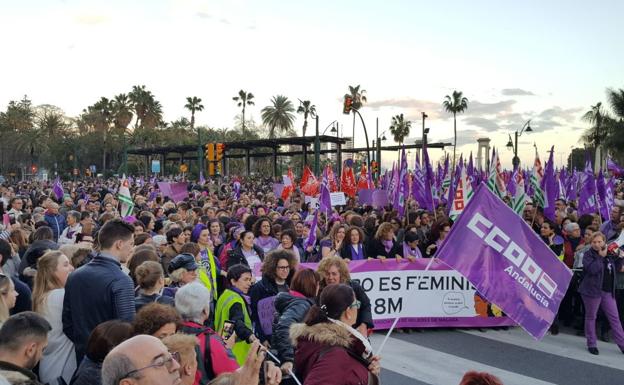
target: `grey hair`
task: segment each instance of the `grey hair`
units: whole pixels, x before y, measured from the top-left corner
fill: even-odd
[[[188,270],[182,267],[175,270],[170,273],[169,276],[172,282],[180,282],[184,273],[188,272]]]
[[[72,210],[67,212],[67,216],[71,216],[77,221],[75,222],[80,222],[81,216],[81,215],[78,211]]]
[[[201,317],[202,312],[206,311],[207,315],[209,313],[211,298],[211,292],[202,284],[198,282],[193,282],[183,286],[176,292],[175,301],[175,307],[183,319],[198,322],[203,321]]]
[[[129,357],[122,353],[113,353],[106,356],[103,362],[101,371],[102,385],[118,385],[122,379],[126,378],[128,373],[136,369]]]

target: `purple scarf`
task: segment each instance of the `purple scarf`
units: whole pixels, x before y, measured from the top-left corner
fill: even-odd
[[[260,236],[256,238],[255,237],[254,243],[258,246],[265,252],[271,251],[271,250],[275,249],[279,245],[279,241],[276,239],[272,237],[268,236],[269,237]]]
[[[408,242],[404,242],[403,245],[403,257],[409,257],[422,258],[422,254],[418,248],[413,249],[406,243]]]
[[[361,260],[365,259],[363,251],[362,244],[358,244],[357,247],[357,253],[353,246],[353,244],[350,244],[349,247],[351,251],[351,260]]]

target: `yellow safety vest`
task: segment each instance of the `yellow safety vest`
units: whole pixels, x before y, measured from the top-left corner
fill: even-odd
[[[215,330],[220,334],[222,334],[223,325],[225,321],[230,319],[230,310],[233,305],[237,303],[240,304],[243,310],[245,325],[251,330],[253,331],[250,316],[247,309],[247,305],[241,295],[230,289],[226,289],[218,299],[215,312]],[[241,340],[237,340],[232,350],[237,362],[240,366],[244,366],[251,345],[245,341]]]
[[[207,257],[206,259],[201,258],[200,262],[200,266],[198,277],[201,282],[211,291],[213,296],[213,300],[218,300],[217,283],[217,267],[212,252],[207,248],[203,250],[205,250]]]

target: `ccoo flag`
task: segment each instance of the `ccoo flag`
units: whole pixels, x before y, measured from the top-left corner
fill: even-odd
[[[565,266],[522,218],[514,213],[504,202],[496,197],[485,185],[481,184],[453,227],[437,255],[439,259],[465,276],[487,300],[498,306],[511,318],[536,339],[542,339],[555,318],[561,301],[565,294],[573,273]]]

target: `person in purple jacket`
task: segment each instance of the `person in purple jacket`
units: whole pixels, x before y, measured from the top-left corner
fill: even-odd
[[[618,311],[615,299],[615,283],[617,274],[621,274],[624,264],[624,253],[616,247],[615,252],[609,251],[606,244],[606,236],[600,232],[596,232],[591,237],[591,248],[584,253],[583,260],[583,268],[584,276],[579,286],[579,290],[585,306],[585,333],[587,340],[588,351],[595,356],[599,354],[596,342],[596,318],[599,307],[602,308],[612,328],[614,340],[624,354],[624,332],[618,315]]]

